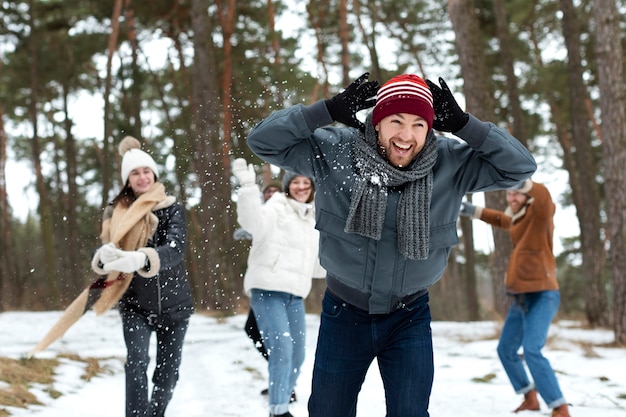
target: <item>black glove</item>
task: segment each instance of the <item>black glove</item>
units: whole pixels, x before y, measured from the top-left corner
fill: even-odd
[[[469,115],[460,108],[445,81],[440,77],[439,79],[440,87],[428,79],[426,81],[433,95],[433,104],[435,116],[433,123],[433,128],[443,132],[456,132],[464,127],[469,119]]]
[[[376,100],[375,96],[379,87],[378,81],[367,81],[369,74],[368,72],[362,75],[351,84],[342,92],[330,99],[325,100],[326,106],[333,120],[364,131],[365,125],[356,118],[356,113],[362,110],[374,107]]]

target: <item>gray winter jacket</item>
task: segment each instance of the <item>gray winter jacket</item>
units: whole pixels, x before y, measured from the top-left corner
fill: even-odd
[[[451,246],[458,244],[456,224],[462,199],[466,193],[488,191],[509,188],[530,177],[536,171],[536,164],[530,152],[507,132],[491,123],[481,121],[472,116],[466,126],[454,134],[465,141],[438,136],[438,159],[434,169],[434,183],[431,202],[429,256],[426,260],[410,260],[399,252],[397,242],[396,211],[401,189],[390,189],[381,240],[376,240],[343,231],[349,210],[354,173],[352,157],[353,140],[362,140],[362,134],[358,129],[327,126],[333,122],[322,100],[310,106],[299,105],[273,113],[254,128],[248,136],[248,144],[251,150],[261,158],[284,169],[315,178],[316,227],[320,232],[320,262],[327,272],[327,286],[347,302],[375,314],[386,314],[395,310],[402,299],[429,287],[438,281],[446,268]],[[366,122],[371,124],[371,114]]]

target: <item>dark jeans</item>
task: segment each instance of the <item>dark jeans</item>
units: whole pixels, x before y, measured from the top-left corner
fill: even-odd
[[[326,291],[323,301],[321,319],[313,373],[312,391],[308,406],[310,417],[352,417],[356,416],[357,398],[370,365],[376,357],[384,386],[387,408],[387,417],[427,417],[434,372],[430,311],[427,293],[392,313],[383,315],[371,315],[342,301]]]
[[[127,357],[125,366],[126,386],[126,417],[162,417],[172,397],[174,389],[178,380],[184,338],[187,330],[189,319],[161,322],[135,311],[121,310],[124,336],[127,349]],[[153,387],[150,397],[147,376],[147,370],[150,358],[149,353],[150,338],[154,331],[157,339],[156,366],[152,377]]]
[[[259,330],[257,322],[253,311],[250,307],[249,315],[245,324],[244,329],[247,335],[252,341],[255,347],[267,361],[268,358],[268,354],[263,342],[263,338]]]

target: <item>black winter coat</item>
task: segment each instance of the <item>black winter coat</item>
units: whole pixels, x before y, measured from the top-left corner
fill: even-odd
[[[145,246],[155,249],[159,257],[160,263],[160,269],[155,277],[146,278],[135,273],[130,285],[119,303],[120,311],[131,310],[138,312],[147,316],[156,315],[159,322],[176,321],[188,318],[194,310],[189,281],[184,262],[186,239],[186,228],[184,207],[180,203],[175,203],[170,206],[158,210],[154,212],[158,219],[158,225],[155,233]]]

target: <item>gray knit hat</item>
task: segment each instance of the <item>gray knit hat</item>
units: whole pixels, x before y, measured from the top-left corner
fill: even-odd
[[[282,179],[282,191],[283,189],[285,193],[288,193],[289,186],[290,182],[298,175],[294,172],[288,171],[286,171]]]
[[[314,193],[315,189],[315,185],[313,179],[310,177],[290,171],[286,171],[282,178],[283,191],[285,195],[289,196],[289,186],[291,182],[295,178],[298,176],[304,176],[308,178],[311,182],[312,188]]]

